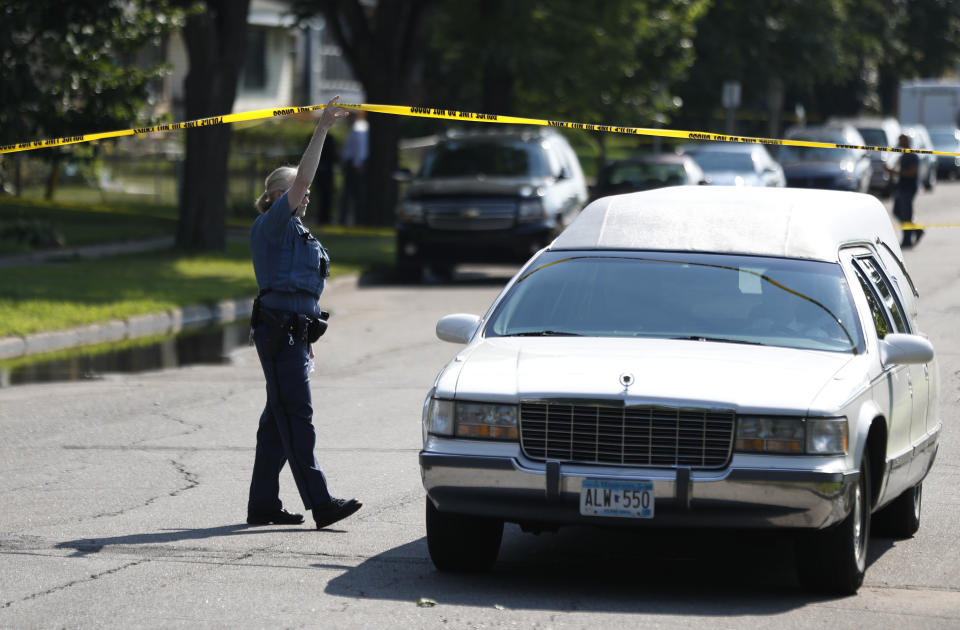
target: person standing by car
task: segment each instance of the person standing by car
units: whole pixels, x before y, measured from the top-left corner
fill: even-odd
[[[326,251],[301,222],[308,204],[308,188],[316,172],[327,131],[339,119],[349,114],[335,105],[339,97],[334,97],[325,108],[297,168],[279,167],[265,179],[265,190],[254,204],[260,213],[251,230],[251,247],[254,270],[260,291],[254,306],[251,322],[253,336],[266,381],[267,402],[260,419],[248,505],[247,524],[302,524],[304,516],[284,510],[279,495],[279,475],[284,463],[288,462],[305,508],[311,510],[318,530],[355,513],[362,506],[358,501],[333,498],[328,491],[326,480],[314,453],[316,436],[312,420],[313,412],[309,377],[313,355],[310,343],[322,334],[326,319],[317,304],[328,274],[329,260]]]
[[[365,186],[365,164],[369,154],[369,126],[365,118],[365,112],[357,111],[352,128],[345,142],[341,156],[343,167],[344,178],[341,196],[340,223],[346,225],[352,210],[353,224],[360,224],[364,222],[366,209],[365,204],[366,193]]]
[[[887,171],[898,176],[898,180],[895,188],[893,214],[902,223],[913,223],[913,201],[918,189],[918,179],[919,159],[916,153],[903,153],[900,158],[898,168],[894,169],[884,166]],[[924,234],[924,230],[903,229],[901,248],[909,248],[916,244]],[[898,139],[898,148],[909,149],[911,145],[909,136],[901,134]]]

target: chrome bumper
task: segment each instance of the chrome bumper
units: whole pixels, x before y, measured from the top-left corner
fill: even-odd
[[[442,511],[493,517],[509,522],[551,525],[589,524],[751,528],[825,528],[842,520],[849,512],[859,472],[841,470],[807,470],[732,466],[720,471],[677,469],[631,469],[531,461],[521,454],[510,456],[489,454],[479,455],[423,450],[420,454],[422,480],[430,500]],[[656,513],[653,519],[642,519],[584,516],[579,513],[579,499],[582,482],[587,478],[629,481],[653,481]]]

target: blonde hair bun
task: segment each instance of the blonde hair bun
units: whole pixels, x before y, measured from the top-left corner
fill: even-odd
[[[270,173],[265,180],[265,191],[255,200],[254,205],[255,209],[261,214],[269,210],[271,204],[270,199],[271,194],[277,190],[285,191],[289,188],[296,176],[297,171],[294,167],[288,166],[281,166]]]

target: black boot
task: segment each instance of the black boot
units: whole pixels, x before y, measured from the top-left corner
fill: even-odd
[[[362,507],[363,504],[354,499],[332,499],[329,503],[324,506],[317,508],[313,508],[312,512],[315,520],[317,529],[322,529],[353,514]]]
[[[282,508],[274,512],[266,512],[248,511],[247,523],[251,525],[284,524],[301,524],[305,520],[302,514],[291,513]]]

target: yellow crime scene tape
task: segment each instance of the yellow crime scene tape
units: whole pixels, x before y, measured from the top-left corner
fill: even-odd
[[[853,149],[952,156],[960,157],[960,153],[893,147],[842,144],[814,141],[765,138],[657,128],[628,127],[586,123],[558,121],[445,109],[391,105],[363,104],[337,104],[340,108],[383,114],[474,122],[554,127],[590,131],[663,137],[699,141],[711,141],[819,148]],[[309,106],[254,110],[188,121],[42,140],[38,140],[0,146],[0,154],[20,152],[119,137],[267,119],[322,110],[326,105]]]
[[[837,149],[851,149],[950,156],[960,157],[960,153],[907,148],[843,144],[815,141],[766,138],[658,128],[632,127],[561,121],[471,112],[439,108],[391,105],[337,103],[340,108],[382,114],[472,122],[552,127],[578,130],[660,137],[689,140]],[[267,119],[311,112],[324,109],[324,105],[260,109],[188,121],[42,140],[38,140],[0,146],[0,154],[14,153],[114,138]],[[960,224],[924,225],[905,223],[903,229],[920,229],[940,227],[960,227]]]

